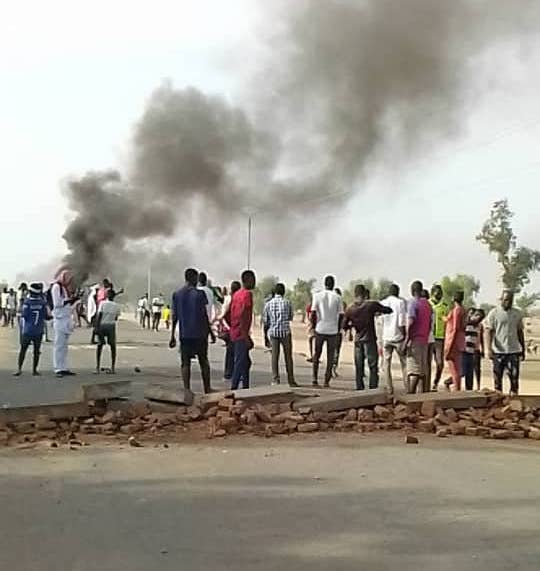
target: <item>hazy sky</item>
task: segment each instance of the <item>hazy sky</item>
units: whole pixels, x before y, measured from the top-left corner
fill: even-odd
[[[194,85],[206,91],[224,94],[232,100],[246,98],[246,85],[256,64],[259,37],[273,28],[259,1],[224,1],[85,2],[57,0],[53,2],[13,2],[4,7],[0,28],[0,74],[4,83],[0,95],[0,178],[3,187],[0,214],[4,241],[0,277],[13,280],[17,272],[65,252],[61,236],[69,216],[59,184],[64,177],[92,169],[119,167],[126,163],[132,129],[150,94],[167,77],[177,86]],[[292,282],[298,275],[319,277],[333,271],[342,285],[354,277],[386,276],[404,284],[418,277],[430,283],[445,274],[472,273],[482,281],[481,299],[491,300],[498,290],[496,261],[474,239],[493,201],[506,196],[516,214],[514,227],[520,241],[540,250],[540,184],[540,73],[539,41],[531,40],[524,46],[518,41],[495,46],[473,64],[479,69],[473,97],[466,102],[461,128],[451,140],[435,141],[409,161],[400,147],[385,149],[342,214],[328,216],[320,208],[312,216],[320,231],[312,246],[298,258],[277,253],[258,258],[257,214],[254,220],[254,264],[260,275],[270,273]],[[238,254],[238,268],[245,264],[244,228],[238,228],[238,243],[224,246]],[[210,256],[199,263],[212,273]],[[540,289],[538,275],[530,287]],[[306,217],[310,216],[310,206],[306,203]],[[215,275],[218,281],[231,276]]]

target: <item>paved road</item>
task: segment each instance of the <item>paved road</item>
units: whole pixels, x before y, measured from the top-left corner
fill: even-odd
[[[424,436],[419,446],[404,446],[401,435],[338,435],[267,439],[238,438],[165,448],[118,449],[118,445],[102,448],[91,446],[82,450],[0,451],[0,568],[29,571],[145,571],[152,569],[163,571],[237,570],[338,571],[416,571],[420,570],[537,571],[540,567],[540,531],[539,448],[528,442],[501,443],[461,438],[445,440]]]
[[[93,382],[97,379],[92,373],[95,367],[95,346],[89,345],[90,333],[89,329],[77,329],[71,339],[70,356],[71,367],[79,373],[77,377],[57,381],[52,374],[52,344],[44,344],[41,367],[46,383],[34,382],[28,373],[18,381],[12,377],[18,350],[17,331],[0,327],[0,404],[10,403],[29,404],[36,401],[43,401],[44,394],[52,396],[63,392],[50,386],[59,383],[69,388],[65,389],[66,398],[74,393],[73,388],[84,382]],[[122,321],[119,325],[119,358],[117,379],[130,379],[133,383],[135,397],[141,397],[146,383],[159,381],[164,384],[180,384],[178,351],[168,349],[168,333],[162,330],[158,333],[142,330],[132,321]],[[297,382],[307,386],[311,385],[311,367],[306,361],[303,352],[306,348],[304,329],[299,323],[295,328],[295,346],[298,351],[295,358],[295,371]],[[262,339],[255,337],[258,347],[252,353],[253,362],[252,386],[271,384],[270,357],[261,346]],[[332,383],[336,388],[353,389],[352,344],[344,343],[341,367],[341,378]],[[219,341],[210,351],[213,387],[219,389],[227,387],[222,378],[224,350]],[[524,376],[529,379],[522,383],[524,394],[540,394],[540,378],[536,370],[537,362],[527,361],[524,368]],[[194,361],[193,368],[193,387],[195,391],[202,391],[198,366]],[[484,386],[492,386],[490,375],[486,369],[484,379]],[[107,366],[109,356],[106,348],[103,365]],[[397,366],[394,370],[394,379],[401,378]],[[141,373],[134,373],[134,366],[140,367]],[[396,380],[396,390],[401,389],[401,383]],[[30,354],[26,364],[27,372],[30,365]],[[285,380],[284,370],[281,379]],[[110,379],[104,375],[100,378]],[[321,377],[324,368],[322,364]]]
[[[48,389],[52,384],[75,387],[82,383],[96,380],[93,370],[95,369],[95,346],[90,345],[90,331],[85,328],[76,330],[71,337],[69,359],[71,368],[78,373],[78,376],[57,381],[52,373],[52,343],[44,343],[40,368],[43,374],[39,381],[34,380],[28,371],[31,363],[31,355],[27,355],[26,374],[18,380],[12,377],[18,350],[17,331],[0,327],[0,402],[20,402],[24,400],[33,401],[44,392],[41,388],[46,385],[47,391],[56,394],[63,391]],[[131,321],[123,321],[119,324],[118,371],[115,380],[128,379],[133,382],[135,396],[142,396],[144,386],[148,383],[153,382],[181,384],[178,351],[168,349],[169,334],[164,330],[157,333],[141,329]],[[260,346],[252,352],[253,362],[252,386],[269,385],[271,381],[270,366],[270,355]],[[210,348],[213,387],[217,389],[223,389],[227,387],[222,378],[224,354],[223,343],[219,342]],[[311,385],[311,368],[303,356],[297,355],[295,362],[296,379],[302,384]],[[352,367],[350,363],[342,366],[343,378],[349,380],[336,382],[336,386],[343,388],[352,388]],[[198,364],[193,361],[193,390],[202,391]],[[108,348],[104,351],[103,366],[109,366]],[[69,387],[64,393],[71,396],[75,392]],[[100,375],[100,379],[109,380],[113,378],[107,375]],[[140,367],[141,373],[134,373],[135,366]],[[287,378],[283,370],[283,381]]]

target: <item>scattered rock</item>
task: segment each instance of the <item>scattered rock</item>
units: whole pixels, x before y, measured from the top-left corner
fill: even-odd
[[[405,443],[408,444],[419,444],[419,440],[416,436],[409,434],[407,434],[405,438]]]
[[[304,433],[317,431],[319,428],[319,423],[315,422],[306,422],[308,423],[299,424],[297,427],[298,432]]]
[[[435,417],[436,413],[436,402],[434,401],[426,401],[422,403],[421,410],[421,414],[426,417],[431,418]]]
[[[130,436],[128,439],[128,442],[129,446],[134,447],[142,447],[142,445],[134,436]]]

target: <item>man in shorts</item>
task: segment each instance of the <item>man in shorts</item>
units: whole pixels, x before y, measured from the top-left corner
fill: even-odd
[[[107,299],[100,304],[96,319],[96,332],[98,339],[96,354],[96,374],[100,374],[101,370],[101,361],[103,348],[106,343],[110,346],[111,354],[111,368],[106,372],[110,374],[115,374],[115,368],[117,351],[116,346],[116,323],[121,313],[120,306],[114,301],[115,295],[115,291],[111,288],[107,290]]]
[[[428,349],[430,336],[432,325],[432,310],[428,300],[422,296],[423,286],[422,282],[418,281],[414,281],[411,285],[411,292],[412,298],[408,304],[408,323],[406,344],[407,350],[407,376],[408,392],[412,394],[416,393],[418,389],[423,393],[427,377],[428,359]]]

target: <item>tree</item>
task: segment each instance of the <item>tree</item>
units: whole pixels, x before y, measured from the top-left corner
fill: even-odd
[[[440,283],[442,288],[445,302],[450,306],[452,305],[454,296],[458,291],[464,291],[464,307],[475,307],[475,297],[478,293],[480,289],[480,282],[471,275],[462,274],[458,274],[454,277],[446,276],[442,278]]]
[[[377,282],[372,278],[368,278],[366,279],[360,279],[352,280],[343,293],[343,299],[348,304],[352,303],[354,299],[354,290],[357,285],[362,284],[370,291],[370,299],[381,300],[389,295],[389,289],[393,282],[386,278],[380,278]]]
[[[279,277],[275,276],[264,276],[258,283],[253,293],[254,305],[254,311],[256,315],[261,315],[263,310],[265,301],[272,293],[276,285],[279,281]]]
[[[484,224],[476,239],[487,246],[490,252],[495,254],[498,262],[501,266],[502,272],[502,281],[505,287],[517,293],[521,291],[524,286],[530,282],[530,273],[540,270],[540,251],[517,245],[517,238],[511,226],[511,220],[515,214],[509,208],[507,199],[496,201],[491,210],[489,219]]]
[[[522,312],[524,316],[529,316],[530,311],[534,306],[540,299],[540,293],[534,293],[530,294],[524,293],[515,299],[516,304]]]
[[[291,291],[290,289],[288,295],[293,306],[294,312],[301,311],[303,316],[302,321],[305,322],[305,310],[307,306],[311,301],[313,287],[316,281],[313,277],[307,280],[298,278]]]

